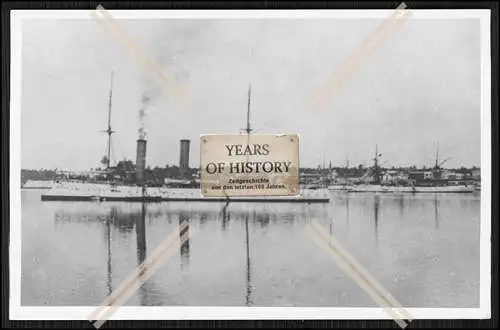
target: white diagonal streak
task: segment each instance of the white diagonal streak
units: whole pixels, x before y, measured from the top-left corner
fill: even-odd
[[[325,82],[312,92],[308,101],[313,110],[317,110],[321,106],[342,86],[382,44],[391,34],[395,32],[397,28],[404,24],[411,15],[411,12],[405,10],[406,4],[402,3],[390,17],[379,25],[372,34],[365,38],[352,55],[346,58],[337,71],[333,71],[328,77]]]
[[[100,5],[91,14],[94,20],[110,33],[111,37],[121,46],[123,47],[136,63],[144,69],[151,79],[157,83],[163,90],[173,97],[180,105],[185,106],[187,101],[185,91],[169,78],[161,64],[156,61],[153,57],[147,55],[144,49],[132,39],[126,35],[121,27],[115,19]]]
[[[342,269],[376,302],[385,309],[388,314],[402,327],[406,327],[406,323],[402,322],[401,319],[412,320],[411,316],[393,296],[365,269],[333,236],[329,235],[325,229],[314,220],[306,229],[316,243],[321,246],[326,253],[333,258]]]
[[[178,233],[172,233],[157,247],[145,261],[138,266],[126,280],[122,282],[120,286],[109,296],[104,301],[89,317],[89,321],[98,320],[94,323],[94,327],[99,328],[115,313],[117,309],[127,301],[139,288],[145,282],[169,259],[178,248],[181,243],[183,238],[177,237]],[[179,232],[192,236],[197,231],[192,229],[187,232],[184,230],[189,226],[188,222],[179,227]]]

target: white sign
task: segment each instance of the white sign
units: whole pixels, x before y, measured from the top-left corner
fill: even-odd
[[[201,169],[201,191],[203,196],[212,197],[239,196],[290,196],[299,194],[299,137],[295,134],[268,135],[260,134],[235,134],[231,135],[201,135],[200,159]]]

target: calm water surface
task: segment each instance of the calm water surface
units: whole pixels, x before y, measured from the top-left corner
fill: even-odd
[[[220,203],[167,203],[142,205],[138,203],[40,202],[41,191],[22,191],[22,305],[98,306],[168,235],[179,235],[179,224],[189,223],[190,237],[134,295],[126,305],[181,306],[282,306],[329,307],[379,307],[311,238],[305,229],[312,219],[320,222],[365,268],[369,270],[400,303],[407,307],[479,307],[479,262],[480,196],[476,194],[412,194],[332,193],[330,204],[230,204],[225,210]]]

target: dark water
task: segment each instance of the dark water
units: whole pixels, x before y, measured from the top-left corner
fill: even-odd
[[[179,234],[179,224],[188,223],[191,236],[133,296],[126,305],[249,306],[359,307],[379,307],[311,238],[304,228],[313,220],[320,222],[405,307],[479,307],[479,262],[480,196],[475,194],[442,194],[402,195],[361,193],[357,194],[332,193],[332,203],[323,205],[281,204],[231,204],[225,209],[219,203],[169,203],[144,205],[130,203],[40,202],[40,191],[22,191],[22,305],[51,305],[90,306],[99,305],[167,236]]]

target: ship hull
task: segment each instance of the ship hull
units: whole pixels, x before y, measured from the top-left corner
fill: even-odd
[[[451,186],[394,186],[372,185],[353,185],[351,186],[330,186],[328,189],[331,191],[360,192],[399,193],[471,193],[477,190],[474,186],[457,185]]]
[[[271,203],[327,203],[330,201],[328,193],[320,190],[308,191],[302,191],[299,196],[232,197],[227,198],[205,197],[201,196],[199,189],[181,189],[147,188],[143,194],[142,187],[128,186],[112,187],[105,185],[79,183],[81,184],[73,184],[69,187],[61,187],[55,188],[46,193],[41,195],[41,201],[98,201],[102,202],[111,201],[136,202],[238,202]]]
[[[222,202],[255,203],[329,203],[329,198],[257,198],[259,197],[251,198],[233,198],[225,199],[227,198],[179,197],[137,196],[93,196],[71,195],[42,195],[41,200],[44,201],[89,201],[112,202],[145,202],[149,203],[162,202]]]
[[[32,180],[28,180],[28,181],[21,185],[21,189],[25,190],[26,189],[52,189],[54,185],[54,182],[50,181],[42,181]]]

